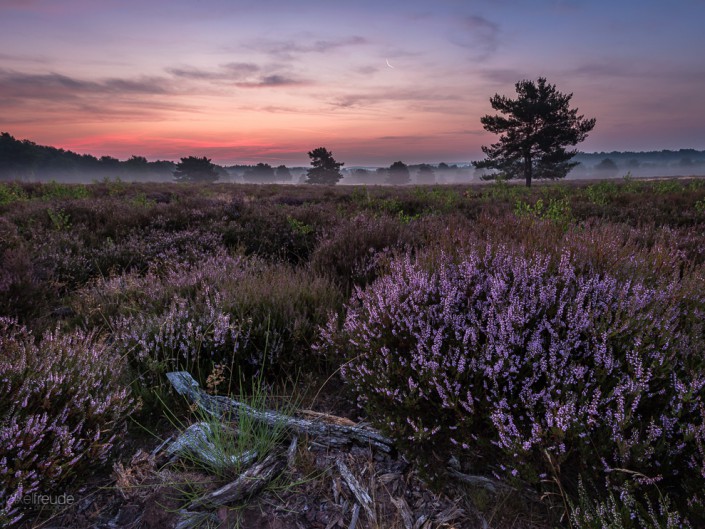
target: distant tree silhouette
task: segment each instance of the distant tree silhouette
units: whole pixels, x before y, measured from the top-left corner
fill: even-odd
[[[537,82],[525,80],[516,83],[517,100],[496,94],[490,100],[492,108],[504,115],[485,115],[481,119],[484,128],[490,132],[501,135],[498,142],[481,148],[488,158],[472,164],[476,167],[497,169],[502,178],[524,177],[527,186],[531,186],[532,178],[564,178],[575,164],[569,161],[578,151],[566,151],[566,146],[573,146],[584,140],[595,125],[595,119],[586,119],[569,106],[573,94],[563,94],[541,77]]]
[[[435,173],[432,166],[428,164],[422,164],[418,167],[417,178],[419,184],[434,184],[436,181]]]
[[[118,159],[110,156],[102,156],[99,160],[102,168],[108,170],[119,170],[121,163]]]
[[[617,172],[618,168],[617,164],[610,158],[606,158],[601,161],[595,166],[595,170],[603,172]]]
[[[615,176],[618,170],[617,165],[612,158],[606,158],[595,166],[595,171],[599,172],[601,176]]]
[[[38,145],[28,140],[18,140],[8,133],[0,131],[0,180],[25,179],[75,181],[93,180],[100,177],[125,177],[130,178],[136,176],[140,179],[171,179],[175,163],[168,161],[147,162],[146,158],[134,156],[125,162],[109,156],[104,156],[99,159],[92,155],[80,154],[53,147]]]
[[[21,141],[17,140],[8,133],[4,132],[0,135],[0,179],[7,180],[20,179],[33,173],[41,156],[37,146],[33,143],[27,140]]]
[[[149,170],[149,163],[146,157],[133,155],[132,157],[126,160],[125,164],[127,168],[131,171],[139,171],[141,172]]]
[[[275,172],[272,166],[266,163],[258,163],[258,164],[246,170],[243,175],[244,181],[252,183],[270,183],[275,181]]]
[[[331,152],[323,147],[320,147],[309,152],[308,155],[311,159],[312,168],[307,171],[307,183],[314,184],[325,184],[334,185],[343,177],[339,169],[345,164],[336,161],[333,157]]]
[[[275,172],[276,180],[281,181],[288,181],[292,180],[292,175],[290,170],[284,165],[281,165],[277,167]]]
[[[200,157],[189,156],[181,159],[173,173],[175,180],[179,182],[199,182],[204,183],[215,182],[219,177],[216,167],[207,157],[198,158]]]
[[[402,185],[410,183],[410,175],[409,171],[408,166],[401,161],[397,161],[390,166],[388,170],[388,174],[387,183],[394,185]]]

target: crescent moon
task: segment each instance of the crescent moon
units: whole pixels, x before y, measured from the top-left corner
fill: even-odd
[[[391,65],[388,59],[385,59],[386,61],[387,66],[390,68],[394,69],[394,66]]]

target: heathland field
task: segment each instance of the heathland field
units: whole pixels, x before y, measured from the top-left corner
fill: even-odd
[[[353,187],[95,183],[91,185],[0,183],[0,525],[59,527],[215,527],[537,527],[703,527],[705,515],[705,179],[625,180],[551,184],[528,188],[504,183],[445,187]],[[210,395],[227,395],[260,410],[348,426],[360,421],[384,435],[389,452],[360,443],[337,447],[313,433],[293,432],[283,421],[261,422],[253,412],[217,419],[175,392],[165,374],[187,370]],[[171,442],[189,429],[197,447],[176,449]],[[221,502],[213,491],[227,485],[246,490]]]

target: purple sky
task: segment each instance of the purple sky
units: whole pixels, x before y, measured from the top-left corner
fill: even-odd
[[[482,158],[480,146],[496,139],[482,130],[479,117],[490,112],[489,97],[495,93],[513,95],[516,80],[545,76],[562,91],[574,93],[573,103],[588,117],[597,117],[597,127],[579,149],[591,151],[705,148],[705,30],[705,0],[646,1],[512,0],[361,1],[303,0],[140,0],[0,0],[0,129],[20,138],[82,152],[126,158],[135,153],[153,159],[177,159],[181,156],[204,155],[224,164],[260,162],[308,165],[307,151],[323,145],[348,165],[388,165],[397,159],[410,163],[459,162]]]

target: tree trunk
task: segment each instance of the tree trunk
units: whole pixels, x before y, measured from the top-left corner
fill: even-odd
[[[524,170],[526,182],[526,187],[531,187],[532,175],[532,159],[530,154],[526,154],[524,157]]]

